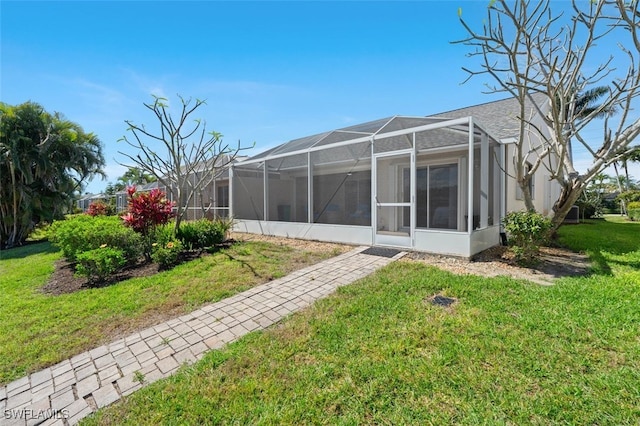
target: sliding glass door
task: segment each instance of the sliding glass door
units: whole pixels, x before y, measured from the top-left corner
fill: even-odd
[[[416,227],[426,229],[439,229],[458,230],[459,206],[459,186],[458,163],[443,164],[423,166],[416,169]],[[403,174],[405,181],[409,180],[410,173],[408,168]],[[409,224],[406,218],[404,223]]]

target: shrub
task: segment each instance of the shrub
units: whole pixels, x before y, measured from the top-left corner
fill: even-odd
[[[127,226],[144,235],[148,235],[155,226],[166,224],[173,216],[173,210],[174,203],[166,199],[165,193],[158,189],[154,189],[149,192],[136,193],[136,187],[130,187],[127,189],[128,195],[128,212],[122,218]]]
[[[196,222],[190,221],[186,221],[181,223],[180,228],[176,231],[176,236],[182,243],[186,249],[190,250],[194,250],[199,248],[199,235],[198,228]]]
[[[144,254],[147,261],[151,260],[151,256],[154,230],[157,226],[166,224],[173,216],[173,209],[174,203],[166,199],[165,193],[158,189],[154,189],[149,192],[137,193],[135,187],[130,187],[127,189],[128,197],[128,212],[121,217],[125,224],[142,235],[144,246]]]
[[[635,202],[630,202],[627,206],[627,211],[628,217],[632,220],[636,221],[640,221],[640,201],[633,201]]]
[[[187,248],[191,250],[200,250],[220,244],[224,239],[225,234],[219,220],[212,221],[207,219],[201,219],[196,221],[184,222],[181,225],[177,233],[177,237],[183,244]]]
[[[215,220],[216,225],[222,234],[224,239],[221,241],[225,241],[228,239],[229,233],[232,229],[235,223],[234,219],[231,217],[220,217]]]
[[[76,266],[76,271],[78,275],[87,277],[90,282],[97,283],[104,281],[109,276],[121,269],[127,262],[122,250],[115,248],[108,247],[104,244],[99,248],[83,252],[77,255],[78,264]]]
[[[620,201],[624,201],[627,203],[636,202],[640,202],[640,190],[629,190],[631,191],[622,192],[622,193],[618,195],[617,200]]]
[[[536,212],[509,212],[503,219],[503,223],[506,231],[509,237],[509,243],[515,255],[517,262],[523,264],[534,264],[539,258],[539,251],[540,247],[548,238],[548,234],[552,227],[551,220]]]
[[[153,243],[153,249],[151,257],[154,262],[159,264],[160,268],[165,269],[174,265],[178,262],[179,256],[183,249],[182,243],[178,240],[175,240],[164,243]]]
[[[86,212],[89,216],[111,215],[115,215],[115,206],[111,205],[99,200],[100,201],[92,202],[89,206]]]
[[[30,234],[27,238],[27,241],[40,241],[45,240],[48,238],[50,227],[50,223],[43,221],[38,223]]]
[[[119,218],[115,216],[91,216],[83,214],[70,216],[65,220],[55,222],[50,226],[49,237],[50,241],[62,250],[65,257],[70,261],[76,261],[80,253],[96,249],[105,244],[109,247],[122,250],[124,256],[127,261],[135,261],[139,256],[142,248],[140,236],[131,229],[124,226]]]
[[[154,228],[152,238],[154,243],[161,244],[165,244],[171,241],[176,241],[176,236],[174,230],[174,224],[170,222],[166,224],[158,226]]]

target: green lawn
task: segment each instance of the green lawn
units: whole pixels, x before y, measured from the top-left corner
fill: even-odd
[[[131,279],[103,288],[89,289],[58,296],[46,295],[39,291],[54,270],[54,262],[61,258],[61,253],[47,242],[0,252],[0,385],[5,383],[126,334],[245,290],[270,279],[281,277],[292,270],[314,263],[335,253],[318,253],[262,242],[242,242],[213,255],[203,257],[151,277]]]
[[[560,229],[561,242],[594,255],[599,265],[592,276],[560,279],[555,286],[545,287],[508,278],[461,277],[418,263],[396,262],[360,282],[342,288],[336,293],[268,331],[253,333],[219,351],[212,351],[200,362],[163,381],[157,382],[86,420],[86,424],[518,424],[639,424],[640,418],[640,224],[597,222]],[[431,305],[427,299],[436,293],[459,299],[450,309]]]

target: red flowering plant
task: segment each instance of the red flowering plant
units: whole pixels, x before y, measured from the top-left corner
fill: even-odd
[[[99,200],[91,203],[86,211],[86,214],[93,216],[109,215],[114,214],[113,210],[114,210],[112,206],[103,201]]]
[[[151,257],[152,242],[154,231],[157,226],[166,224],[174,215],[173,210],[175,203],[168,200],[163,192],[158,189],[154,189],[149,192],[136,192],[136,186],[127,187],[128,199],[128,212],[121,217],[125,224],[143,235],[145,243],[145,258],[150,261]]]

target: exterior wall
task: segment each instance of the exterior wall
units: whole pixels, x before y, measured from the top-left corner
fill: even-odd
[[[540,166],[534,175],[534,186],[533,201],[536,211],[541,213],[546,216],[551,215],[553,204],[560,194],[560,186],[557,181],[549,179],[549,172],[544,166]],[[514,144],[508,144],[506,150],[507,154],[506,197],[506,212],[526,210],[524,200],[517,199],[518,184],[513,176],[515,175],[515,167],[513,161],[515,149]]]
[[[371,227],[341,225],[313,224],[304,223],[286,222],[256,221],[250,220],[236,220],[234,227],[234,231],[301,239],[323,241],[359,245],[373,245],[373,236]]]
[[[554,180],[549,179],[550,174],[546,167],[542,164],[536,171],[534,175],[534,185],[533,202],[536,210],[546,216],[552,215],[552,205],[560,194],[560,185]],[[506,180],[506,212],[525,210],[525,205],[523,200],[518,200],[516,195],[518,186],[515,180],[515,167],[514,163],[515,155],[515,146],[512,142],[506,145],[506,158],[505,162],[507,167]],[[540,117],[533,121],[537,127],[545,131],[545,136],[550,138],[549,130]],[[532,146],[540,146],[541,144],[539,137],[532,135]],[[556,166],[558,161],[557,157],[552,153],[550,159],[552,168]],[[533,153],[529,158],[529,163],[532,163],[537,159]]]
[[[414,248],[415,250],[446,255],[451,255],[463,257],[470,257],[472,253],[470,251],[470,235],[465,232],[460,232],[429,230],[415,230],[415,241]]]
[[[500,225],[496,224],[496,225],[490,227],[475,231],[471,235],[469,256],[471,256],[485,250],[500,244],[500,238],[499,234],[500,230]]]
[[[413,249],[428,252],[469,258],[475,254],[499,244],[499,239],[500,225],[495,225],[480,230],[476,230],[470,234],[466,233],[446,231],[424,230],[416,230],[415,235],[415,245]]]

